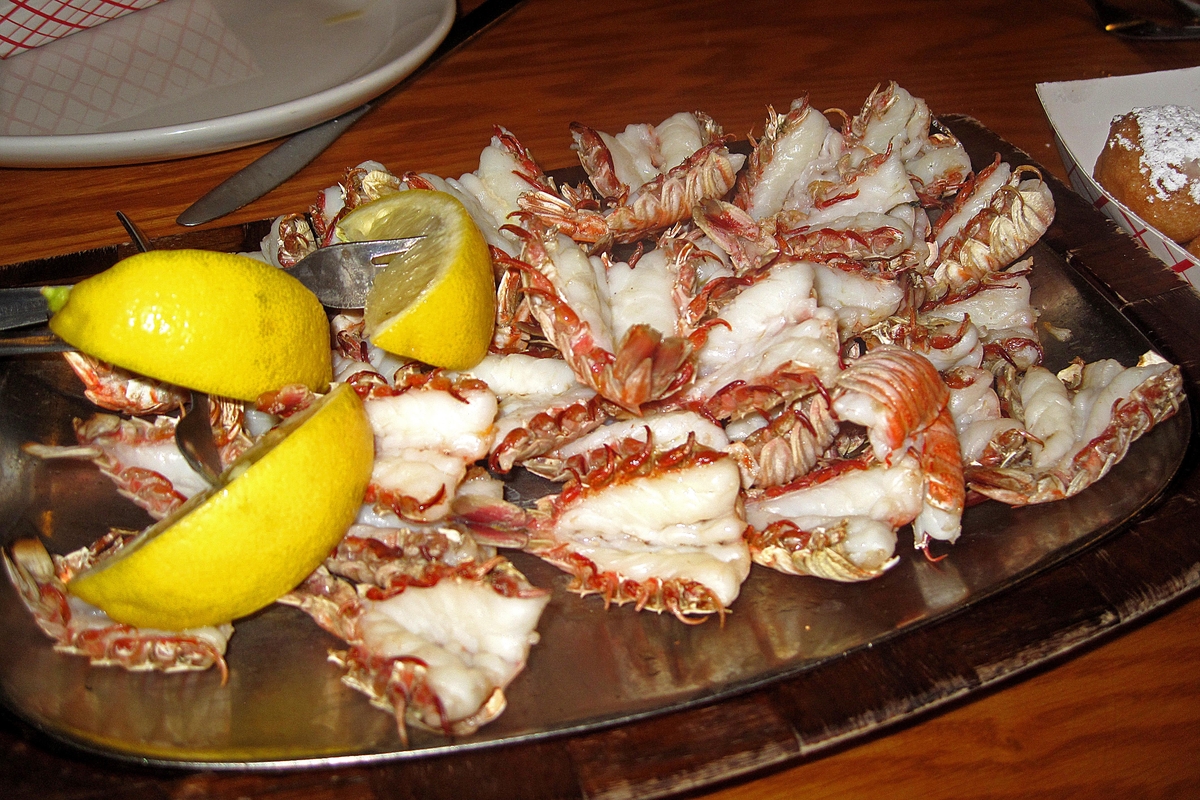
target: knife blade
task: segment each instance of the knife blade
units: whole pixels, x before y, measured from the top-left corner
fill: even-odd
[[[0,331],[7,330],[48,321],[50,315],[47,301],[39,287],[21,287],[2,290],[0,305]]]
[[[485,0],[476,7],[455,21],[446,37],[430,57],[399,83],[380,98],[296,134],[278,146],[235,173],[190,206],[176,218],[177,225],[189,227],[212,221],[228,214],[256,200],[283,183],[310,163],[346,130],[382,99],[399,90],[423,72],[482,32],[515,8],[523,0]]]
[[[214,220],[244,206],[280,185],[313,160],[355,122],[373,108],[370,102],[332,119],[301,131],[228,178],[203,196],[178,216],[177,224],[190,227]]]

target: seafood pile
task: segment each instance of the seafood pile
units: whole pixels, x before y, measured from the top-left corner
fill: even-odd
[[[339,314],[330,321],[335,376],[362,397],[376,437],[376,464],[358,521],[324,565],[280,602],[299,607],[348,646],[332,655],[350,685],[405,724],[467,735],[503,711],[505,687],[525,665],[549,591],[534,586],[501,554],[508,547],[534,554],[569,574],[571,591],[696,623],[731,610],[754,564],[794,575],[850,582],[874,579],[897,563],[898,533],[910,525],[917,549],[959,538],[964,505],[989,498],[1017,506],[1073,496],[1103,477],[1136,438],[1177,411],[1183,399],[1179,369],[1150,352],[1137,365],[1078,361],[1056,374],[1044,368],[1025,254],[1054,220],[1054,199],[1036,170],[999,160],[974,167],[961,144],[933,118],[925,102],[892,83],[874,91],[856,116],[815,111],[803,97],[782,114],[769,110],[762,134],[740,155],[715,121],[698,111],[608,134],[575,124],[570,133],[589,182],[558,186],[510,131],[497,127],[475,171],[455,178],[393,173],[374,161],[354,166],[307,211],[276,219],[261,256],[283,269],[337,238],[338,220],[355,207],[392,192],[423,188],[447,192],[462,201],[490,245],[496,281],[496,320],[490,352],[475,368],[454,374],[395,358],[364,339],[361,314]],[[134,501],[161,518],[200,485],[172,445],[174,389],[72,354],[93,401],[113,411],[78,423],[75,447],[30,446],[40,456],[92,459]],[[223,663],[225,632],[112,632],[64,589],[73,569],[119,545],[103,540],[86,553],[50,559],[27,543],[6,553],[8,572],[57,648],[132,668],[185,669]],[[226,464],[277,421],[313,401],[308,390],[289,387],[249,405],[216,397],[211,415]],[[555,487],[531,504],[505,499],[505,478],[523,469]]]

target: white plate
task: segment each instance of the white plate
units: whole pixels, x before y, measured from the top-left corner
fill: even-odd
[[[455,16],[455,0],[172,0],[0,61],[0,167],[61,167],[146,162],[225,150],[293,133],[335,116],[382,93],[416,69],[446,36]]]
[[[1200,67],[1117,77],[1037,84],[1037,92],[1052,127],[1056,143],[1074,189],[1154,255],[1194,286],[1200,289],[1200,260],[1158,232],[1102,188],[1092,176],[1094,165],[1105,144],[1112,118],[1138,107],[1173,104],[1200,108]]]

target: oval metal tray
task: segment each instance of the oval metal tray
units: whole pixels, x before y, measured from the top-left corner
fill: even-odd
[[[840,673],[848,680],[860,669],[888,671],[872,654],[956,615],[969,614],[1047,573],[1128,523],[1161,495],[1184,457],[1192,427],[1188,406],[1135,445],[1126,460],[1098,485],[1067,501],[1018,510],[987,502],[967,511],[963,536],[942,561],[930,562],[901,535],[901,564],[874,582],[847,585],[790,577],[755,567],[726,621],[686,627],[672,618],[618,607],[605,611],[597,598],[583,600],[566,592],[567,577],[531,557],[513,557],[535,583],[555,588],[527,669],[510,687],[508,711],[473,737],[453,740],[413,730],[409,747],[401,745],[392,719],[340,684],[338,669],[324,661],[327,648],[338,644],[292,608],[274,607],[238,624],[228,652],[230,682],[222,687],[216,674],[163,675],[90,668],[83,659],[55,654],[7,584],[0,591],[0,696],[19,717],[53,737],[103,756],[161,765],[224,768],[315,766],[452,756],[432,763],[444,766],[502,745],[495,757],[571,734],[581,743],[615,726],[634,732],[667,713],[710,714],[718,707],[736,708],[765,689],[805,686],[807,680]],[[93,412],[63,364],[53,356],[35,356],[0,362],[1,538],[40,534],[59,553],[89,542],[110,526],[141,527],[148,520],[89,465],[38,461],[19,451],[23,441],[71,441],[70,420]],[[1098,214],[1062,213],[1075,202],[1056,181],[1060,220],[1034,251],[1033,298],[1043,321],[1073,334],[1065,344],[1045,334],[1048,366],[1061,367],[1072,357],[1114,357],[1127,364],[1155,345],[1067,260],[1076,248],[1116,234]],[[66,277],[102,267],[117,254],[98,250],[89,256],[6,269],[10,282],[53,266]],[[979,164],[1005,146],[971,120],[949,119]],[[843,719],[840,739],[946,699],[945,691],[873,719]],[[231,230],[180,244],[238,250],[254,246],[256,231]]]

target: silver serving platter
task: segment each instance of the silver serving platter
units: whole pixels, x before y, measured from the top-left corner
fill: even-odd
[[[327,650],[340,644],[295,609],[277,605],[238,623],[228,651],[229,679],[224,687],[217,672],[166,675],[89,667],[85,659],[55,653],[6,581],[0,589],[0,698],[18,717],[55,738],[108,757],[169,766],[217,768],[324,766],[422,757],[589,731],[724,698],[781,680],[949,614],[966,612],[976,602],[1073,555],[1132,518],[1164,490],[1184,456],[1191,424],[1188,406],[1142,439],[1102,482],[1067,501],[1016,510],[991,501],[967,509],[962,538],[936,563],[913,549],[910,535],[901,533],[899,565],[874,582],[850,585],[786,576],[755,566],[723,625],[715,618],[696,626],[627,606],[606,609],[597,597],[582,599],[568,592],[569,577],[521,552],[511,557],[536,585],[553,588],[527,668],[508,689],[508,709],[474,736],[453,739],[413,729],[405,747],[392,718],[340,683],[339,669],[326,661]],[[56,355],[0,360],[0,542],[37,534],[59,554],[83,546],[113,526],[139,529],[150,521],[89,464],[38,460],[20,450],[23,442],[72,442],[71,420],[95,413],[72,374]],[[1047,246],[1034,247],[1033,300],[1044,323],[1071,334],[1065,343],[1043,331],[1047,367],[1061,368],[1077,355],[1089,361],[1108,356],[1130,365],[1152,345],[1137,329]],[[510,489],[525,497],[545,490],[538,481],[517,478]]]

